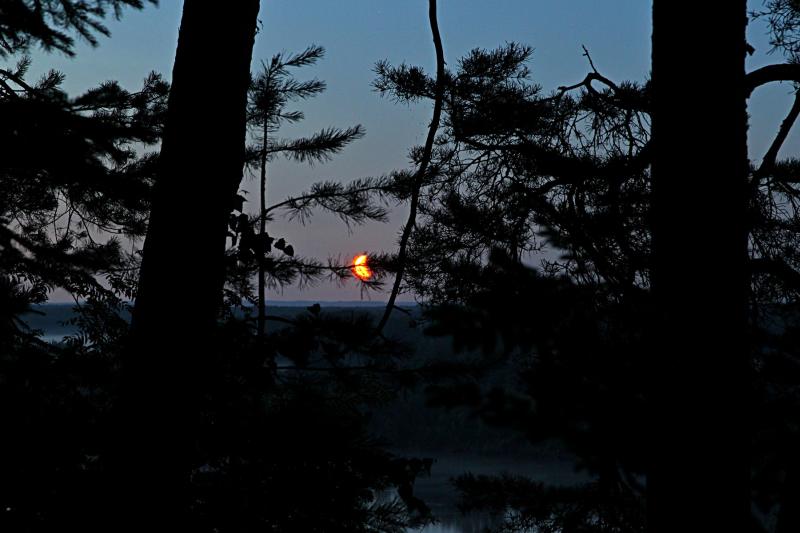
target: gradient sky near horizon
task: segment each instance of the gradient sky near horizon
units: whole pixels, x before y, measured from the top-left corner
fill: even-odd
[[[262,0],[261,25],[254,52],[254,67],[279,51],[299,51],[313,43],[325,46],[327,56],[316,65],[296,70],[298,79],[318,78],[327,82],[327,92],[296,107],[305,111],[306,121],[281,129],[280,136],[307,135],[323,127],[363,124],[367,135],[328,163],[311,166],[279,160],[269,166],[268,200],[272,204],[304,190],[317,180],[328,179],[347,181],[357,177],[375,176],[408,166],[408,148],[423,143],[431,111],[428,105],[402,105],[380,97],[371,87],[376,61],[416,64],[433,71],[434,54],[427,21],[427,0]],[[587,46],[598,69],[611,80],[645,81],[650,69],[651,1],[635,0],[440,0],[438,10],[446,60],[451,66],[473,47],[494,48],[510,40],[535,47],[531,65],[532,79],[548,90],[582,80],[589,68],[580,46]],[[152,69],[170,77],[183,3],[179,0],[161,0],[159,7],[149,6],[141,11],[126,10],[122,19],[107,21],[112,34],[95,48],[81,43],[73,60],[58,54],[33,53],[33,77],[53,68],[66,73],[65,88],[74,95],[106,80],[116,80],[129,89],[135,89]],[[348,260],[359,252],[393,251],[407,211],[400,205],[387,224],[374,223],[349,229],[334,217],[322,213],[303,225],[276,219],[269,229],[271,235],[286,237],[300,255],[324,259],[330,256]],[[758,90],[750,100],[750,149],[752,158],[759,160],[791,104],[792,84],[775,84]],[[326,282],[303,290],[291,288],[269,294],[270,300],[357,300],[363,297],[355,280],[343,286]],[[748,69],[783,60],[778,54],[770,55],[764,22],[756,21],[750,24],[748,39],[757,51],[748,61]],[[209,58],[208,84],[197,89],[213,95],[214,86],[225,81],[214,77],[214,58]],[[799,137],[794,131],[784,146],[782,154],[797,152]],[[254,201],[258,197],[256,180],[245,178],[243,187]],[[761,9],[761,1],[749,1],[750,10]],[[370,293],[363,298],[385,299],[383,294]],[[713,62],[713,51],[697,50]]]

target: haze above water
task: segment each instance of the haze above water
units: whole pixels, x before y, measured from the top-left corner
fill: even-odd
[[[575,471],[573,458],[552,443],[535,447],[526,445],[521,441],[512,445],[513,451],[503,450],[500,441],[508,440],[508,435],[498,435],[497,442],[487,441],[485,437],[474,438],[474,428],[469,428],[477,422],[462,414],[461,418],[442,412],[443,419],[463,421],[465,436],[457,434],[446,436],[452,442],[443,441],[435,427],[419,427],[414,431],[409,431],[410,420],[424,420],[426,424],[436,425],[436,412],[431,416],[414,416],[415,410],[425,409],[412,394],[411,399],[400,400],[383,412],[372,413],[376,421],[375,430],[382,438],[402,444],[392,449],[393,453],[402,456],[434,459],[430,476],[418,478],[413,493],[425,502],[432,511],[438,522],[415,531],[426,533],[482,533],[486,527],[499,525],[502,518],[483,513],[462,514],[458,508],[458,495],[451,483],[451,478],[468,473],[479,475],[499,475],[506,474],[529,477],[534,480],[553,485],[571,485],[586,481],[589,477],[584,473]],[[25,318],[29,326],[43,332],[42,338],[51,342],[60,342],[65,336],[77,333],[77,328],[66,323],[73,315],[72,304],[50,304],[36,307],[41,314],[28,314]],[[420,352],[441,352],[448,349],[446,340],[423,338],[418,330],[408,328],[401,313],[396,313],[386,330],[395,337],[405,335],[404,340],[416,340]],[[378,313],[382,308],[382,302],[356,302],[323,303],[322,307],[325,312],[357,312]],[[310,301],[291,301],[271,308],[269,312],[281,316],[290,316],[304,312],[304,308],[315,303]],[[413,304],[406,302],[405,307],[413,312]],[[384,426],[382,420],[392,420]]]

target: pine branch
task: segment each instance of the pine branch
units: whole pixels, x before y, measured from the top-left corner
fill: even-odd
[[[327,84],[323,81],[315,79],[301,82],[292,78],[280,80],[280,83],[274,87],[274,92],[286,101],[304,99],[315,96],[325,91]]]
[[[329,160],[351,142],[363,137],[365,133],[361,124],[344,130],[334,127],[323,129],[312,136],[291,140],[278,141],[268,148],[268,153],[282,153],[294,161],[312,164]]]
[[[288,57],[285,61],[281,61],[284,67],[300,67],[310,65],[316,63],[316,61],[324,57],[325,51],[324,47],[319,45],[311,45],[301,52]],[[279,54],[281,58],[283,57]]]
[[[106,17],[109,7],[117,19],[121,16],[123,7],[142,9],[146,0],[37,0],[33,3],[29,0],[4,0],[0,9],[0,57],[26,50],[36,43],[40,44],[45,51],[57,50],[69,56],[74,56],[74,38],[67,33],[72,31],[92,46],[96,46],[98,42],[96,35],[109,36],[109,30],[101,21]],[[157,6],[158,0],[148,0]]]
[[[367,221],[385,221],[389,211],[383,206],[372,205],[373,197],[384,198],[392,192],[391,181],[385,178],[377,179],[368,178],[354,181],[348,184],[329,181],[314,184],[309,191],[269,207],[265,211],[265,215],[277,209],[283,209],[289,211],[289,219],[298,219],[303,222],[312,215],[314,209],[322,209],[337,215],[346,223],[352,223],[361,224]]]

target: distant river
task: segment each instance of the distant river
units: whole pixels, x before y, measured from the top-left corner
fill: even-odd
[[[538,454],[534,448],[524,460],[500,455],[486,455],[422,451],[394,450],[396,455],[421,458],[428,457],[435,459],[430,476],[416,480],[414,493],[430,507],[438,523],[414,531],[413,533],[483,533],[485,528],[500,525],[500,519],[484,513],[461,514],[457,507],[458,495],[450,482],[451,478],[470,472],[477,475],[499,475],[505,473],[524,476],[547,484],[558,485],[571,485],[587,481],[587,476],[582,473],[576,473],[573,468],[573,460],[552,450],[544,449]],[[76,333],[78,328],[63,322],[73,316],[70,305],[48,305],[39,307],[46,315],[29,315],[30,326],[43,331],[42,339],[49,342],[60,342],[64,336]],[[296,314],[297,309],[276,307],[276,313]]]
[[[426,453],[417,452],[409,455],[419,457],[436,457],[429,477],[419,478],[415,485],[414,494],[428,504],[437,520],[437,523],[415,531],[425,533],[482,533],[488,527],[500,525],[501,520],[486,513],[461,514],[456,505],[458,496],[454,488],[450,483],[450,479],[469,472],[478,475],[497,475],[505,473],[515,475],[521,475],[547,484],[558,485],[575,485],[589,480],[586,474],[574,472],[573,461],[567,458],[555,458],[550,454],[544,454],[542,458],[512,459],[500,456],[465,455],[459,454],[439,456],[435,453]]]

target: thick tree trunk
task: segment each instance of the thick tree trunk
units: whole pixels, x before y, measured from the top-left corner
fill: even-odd
[[[144,248],[139,287],[133,315],[132,340],[123,363],[123,383],[120,418],[122,443],[115,467],[128,514],[118,518],[129,530],[158,531],[163,530],[186,531],[187,491],[201,396],[210,370],[208,353],[213,349],[213,331],[220,305],[224,278],[224,256],[227,221],[243,172],[246,103],[259,0],[240,0],[223,5],[202,0],[185,0],[160,158],[160,166]]]
[[[653,11],[652,81],[653,85],[653,252],[652,285],[656,308],[655,338],[650,379],[651,431],[650,466],[648,476],[648,530],[659,533],[741,531],[749,522],[749,462],[747,426],[748,358],[746,327],[747,270],[746,183],[747,178],[746,105],[744,79],[746,0],[691,3],[655,0]]]

